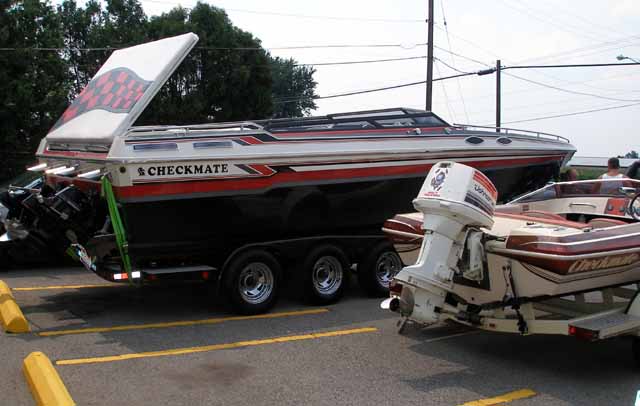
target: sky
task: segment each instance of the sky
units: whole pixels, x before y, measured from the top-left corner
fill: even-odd
[[[226,10],[233,24],[257,36],[274,56],[291,57],[303,64],[416,57],[410,60],[348,65],[316,66],[317,93],[322,96],[426,80],[426,74],[427,0],[331,0],[315,1],[273,0],[269,2],[254,0],[220,0],[206,2]],[[618,54],[640,59],[640,0],[435,0],[434,78],[455,75],[457,71],[474,72],[496,64],[498,58],[504,66],[542,64],[616,63]],[[624,154],[632,150],[640,151],[640,130],[636,128],[640,117],[640,65],[600,68],[512,69],[502,73],[502,126],[551,133],[569,138],[578,149],[577,155],[606,157]],[[481,125],[495,125],[496,75],[473,76],[433,83],[433,111],[448,122]],[[318,100],[315,115],[392,107],[425,108],[425,84],[414,86],[367,94]],[[190,0],[141,0],[147,16],[161,14],[180,4],[190,8],[197,2]],[[275,48],[317,45],[395,45],[390,47],[283,49]],[[525,121],[548,116],[610,108],[615,109],[556,118]]]

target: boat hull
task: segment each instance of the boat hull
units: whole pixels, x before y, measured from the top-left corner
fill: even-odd
[[[309,180],[298,186],[277,186],[266,189],[237,191],[232,196],[225,192],[202,194],[165,193],[157,199],[145,194],[139,199],[120,199],[132,255],[141,260],[162,257],[199,256],[223,257],[227,251],[247,244],[324,235],[382,235],[381,225],[395,213],[412,210],[411,202],[429,170],[425,169],[406,177],[376,177],[370,180],[352,179],[334,179],[330,182]],[[508,195],[520,193],[523,183],[513,183],[511,179],[524,179],[529,173],[547,174],[539,179],[548,179],[558,167],[559,162],[551,160],[541,165],[518,165],[507,168],[486,168],[482,171],[496,184],[499,192]],[[166,189],[176,186],[186,189],[197,185],[177,184],[161,186]]]

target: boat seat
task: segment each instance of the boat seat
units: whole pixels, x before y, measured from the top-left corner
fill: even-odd
[[[621,220],[601,217],[603,218],[595,218],[589,221],[588,225],[595,229],[600,229],[615,226],[625,225],[629,223]]]
[[[552,220],[562,221],[566,221],[568,220],[564,217],[560,215],[553,213],[542,211],[532,210],[528,210],[530,211],[523,211],[522,215],[530,217],[545,219]]]
[[[520,214],[512,214],[501,212],[496,212],[494,216],[535,223],[540,223],[570,228],[581,229],[590,228],[592,227],[587,224],[568,220],[561,216],[552,213],[527,211]],[[534,215],[530,215],[530,213],[534,213]]]

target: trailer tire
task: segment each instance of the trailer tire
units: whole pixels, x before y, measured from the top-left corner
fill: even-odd
[[[359,283],[361,287],[369,296],[376,297],[383,297],[389,295],[389,283],[394,276],[402,269],[403,263],[400,257],[390,242],[384,241],[375,246],[358,266],[357,271]]]
[[[223,272],[222,283],[222,295],[231,306],[233,311],[242,314],[248,315],[265,313],[276,304],[281,277],[281,266],[275,257],[264,249],[251,249],[238,254],[227,263]]]
[[[339,247],[329,244],[325,244],[313,249],[305,258],[302,265],[302,288],[304,299],[311,304],[324,305],[337,302],[343,295],[348,276],[349,264],[346,254]]]

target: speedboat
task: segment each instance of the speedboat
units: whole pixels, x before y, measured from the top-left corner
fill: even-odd
[[[521,220],[532,222],[543,221],[547,224],[565,225],[572,221],[571,226],[583,228],[622,225],[637,221],[632,212],[630,203],[632,199],[624,190],[640,190],[640,181],[627,178],[622,179],[601,179],[552,183],[515,199],[506,204],[495,206],[494,218]],[[423,226],[423,212],[416,211],[396,215],[384,222],[383,231],[393,243],[405,264],[414,264],[419,254],[424,234]]]
[[[574,335],[593,340],[626,334],[637,335],[640,331],[640,302],[634,289],[623,291],[615,290],[640,281],[640,223],[584,223],[558,219],[558,214],[527,216],[527,214],[507,215],[495,211],[497,191],[488,178],[475,169],[454,162],[441,162],[434,166],[413,204],[423,215],[423,239],[417,263],[401,269],[390,285],[391,295],[382,306],[397,312],[407,320],[426,325],[447,320],[484,330],[528,334],[557,334]],[[640,213],[640,199],[633,198],[630,210],[636,218]],[[601,300],[594,301],[584,297],[595,292],[601,293]],[[638,355],[640,355],[640,344],[634,344]],[[626,297],[627,301],[618,301],[615,297]]]
[[[533,190],[548,181],[571,157],[576,149],[564,138],[548,134],[516,130],[450,125],[432,112],[401,108],[334,114],[324,116],[176,126],[132,126],[137,118],[199,38],[192,33],[115,51],[41,142],[37,152],[38,164],[28,169],[42,174],[46,181],[42,193],[35,192],[21,203],[38,219],[25,227],[40,228],[44,223],[55,228],[54,239],[62,246],[71,247],[88,268],[111,280],[123,270],[141,269],[163,261],[179,265],[204,262],[219,270],[229,263],[230,255],[245,247],[324,236],[383,236],[379,227],[394,213],[410,210],[410,197],[434,163],[445,158],[476,167],[489,177],[505,199]],[[247,283],[272,279],[262,277],[246,279]]]

